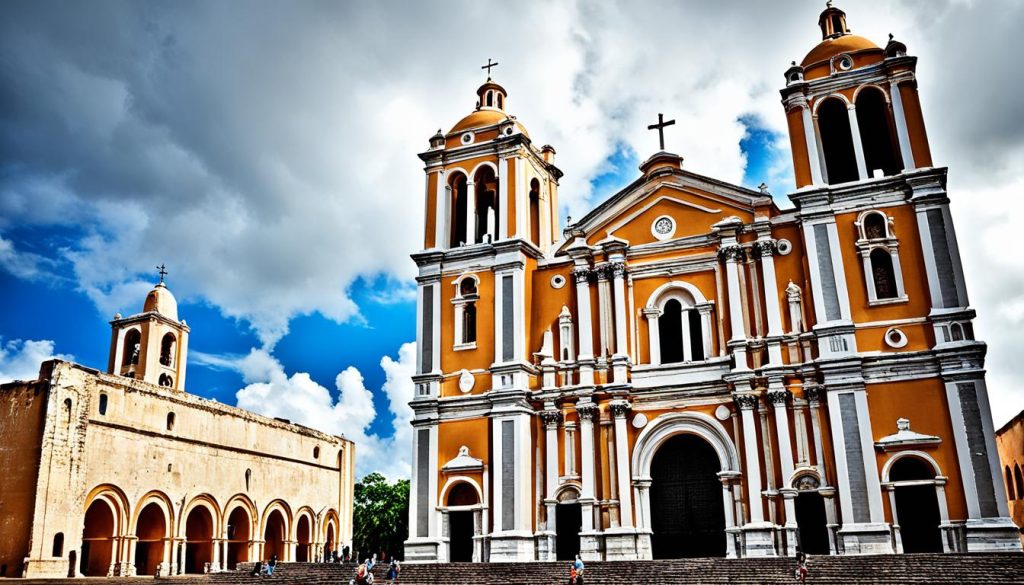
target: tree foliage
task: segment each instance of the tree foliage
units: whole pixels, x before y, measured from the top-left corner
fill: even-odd
[[[385,553],[390,557],[403,558],[403,543],[408,537],[408,519],[410,482],[406,479],[399,480],[392,484],[382,475],[375,472],[368,475],[355,484],[354,492],[353,545],[353,555],[357,552],[365,559],[374,553],[380,554]]]

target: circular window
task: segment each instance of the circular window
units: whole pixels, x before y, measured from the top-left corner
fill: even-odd
[[[790,254],[793,249],[793,244],[789,240],[785,239],[779,239],[776,244],[776,248],[779,254],[784,256]]]
[[[464,144],[468,144],[472,142],[474,138],[474,134],[471,132],[465,132],[461,137],[461,142]]]
[[[551,278],[550,283],[553,288],[558,289],[562,288],[566,283],[566,278],[562,275],[555,275]]]
[[[655,219],[651,227],[652,235],[659,240],[664,241],[669,239],[673,236],[676,229],[676,223],[672,217],[664,215]]]
[[[505,134],[508,135],[512,135],[514,130],[512,126],[510,126],[505,129]]]
[[[839,69],[845,71],[850,70],[853,66],[853,62],[852,58],[848,55],[843,55],[837,60],[837,65]]]
[[[908,339],[904,332],[897,328],[890,328],[885,332],[884,339],[887,346],[894,348],[904,348],[908,343]]]

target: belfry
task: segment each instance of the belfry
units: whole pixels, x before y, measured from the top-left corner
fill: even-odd
[[[524,125],[509,113],[508,91],[489,77],[478,90],[476,108],[446,132],[437,132],[424,154],[426,222],[422,250],[412,255],[419,268],[411,503],[406,559],[411,562],[606,559],[760,556],[1021,550],[1019,534],[1007,514],[984,372],[985,343],[977,341],[946,190],[946,168],[933,165],[916,82],[916,59],[894,38],[883,47],[849,32],[844,11],[829,5],[819,18],[822,41],[785,72],[782,100],[788,125],[797,189],[788,195],[794,208],[780,209],[765,188],[751,189],[695,173],[664,146],[642,163],[635,181],[562,230],[558,221],[556,151],[535,145]],[[659,113],[658,132],[670,123]]]

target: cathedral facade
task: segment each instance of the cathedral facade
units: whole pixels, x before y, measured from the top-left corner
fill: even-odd
[[[184,392],[189,326],[178,318],[176,301],[162,280],[147,296],[141,314],[114,318],[108,373],[57,360],[43,363],[38,380],[0,385],[0,571],[0,577],[34,577],[170,575],[216,571],[277,555],[281,561],[312,561],[351,544],[355,455],[353,442],[280,419],[269,418]]]
[[[522,123],[508,113],[507,90],[489,78],[477,91],[477,108],[448,131],[436,133],[425,153],[425,243],[418,254],[418,343],[408,561],[518,561],[574,558],[607,559],[824,554],[1020,550],[1020,540],[1008,514],[985,382],[985,344],[976,339],[946,188],[946,168],[933,165],[915,78],[916,59],[893,38],[883,47],[848,32],[845,12],[829,6],[818,19],[823,40],[785,73],[782,101],[788,123],[796,182],[789,210],[778,207],[766,189],[745,188],[688,171],[681,157],[661,150],[642,163],[637,179],[564,230],[559,224],[557,192],[560,176],[552,146],[536,146]]]

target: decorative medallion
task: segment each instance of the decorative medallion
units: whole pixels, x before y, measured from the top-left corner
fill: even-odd
[[[464,393],[470,392],[473,388],[475,384],[475,377],[467,370],[463,369],[460,375],[459,382],[459,386],[460,390]]]
[[[665,241],[671,238],[674,234],[676,230],[676,223],[672,217],[664,215],[655,219],[651,227],[652,235],[660,241]]]
[[[889,329],[888,329],[884,335],[884,342],[890,347],[897,349],[905,347],[908,343],[908,338],[903,331],[894,327]]]
[[[719,405],[715,411],[715,415],[718,420],[723,421],[728,420],[731,414],[731,412],[729,408],[723,404]]]
[[[648,422],[647,416],[643,413],[637,413],[633,418],[631,423],[633,427],[638,429],[642,428],[646,426]]]
[[[550,283],[552,288],[559,289],[565,286],[566,282],[566,278],[563,275],[557,274],[551,277]]]

